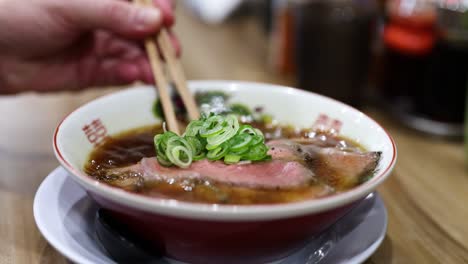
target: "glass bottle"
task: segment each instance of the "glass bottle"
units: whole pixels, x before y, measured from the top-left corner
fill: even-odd
[[[466,89],[468,77],[468,45],[461,40],[466,36],[466,30],[461,27],[455,30],[456,21],[465,16],[466,9],[446,5],[450,2],[463,2],[459,1],[396,0],[389,0],[387,8],[387,21],[383,36],[385,46],[383,79],[381,84],[384,102],[387,107],[397,118],[410,127],[435,135],[451,137],[461,137],[463,133],[463,127]]]
[[[377,11],[377,2],[373,0],[316,0],[302,1],[293,1],[295,37],[297,83],[300,88],[326,95],[357,107],[362,107],[368,81],[370,64],[372,52],[372,46],[376,31]]]

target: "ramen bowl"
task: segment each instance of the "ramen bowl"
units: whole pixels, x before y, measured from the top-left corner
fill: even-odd
[[[332,129],[342,135],[355,141],[370,151],[380,151],[382,155],[376,171],[372,178],[351,190],[324,198],[291,203],[268,205],[230,205],[191,203],[170,199],[148,197],[119,189],[98,181],[85,174],[84,167],[92,150],[108,136],[134,128],[162,123],[151,111],[156,95],[154,88],[147,86],[134,87],[99,98],[80,107],[66,117],[57,127],[53,140],[56,157],[72,178],[102,207],[110,210],[115,218],[146,243],[148,247],[171,258],[192,263],[264,263],[285,257],[301,247],[311,237],[318,234],[334,223],[383,182],[391,172],[396,162],[396,147],[391,137],[379,124],[363,113],[338,101],[319,95],[293,88],[266,84],[231,81],[193,81],[188,84],[192,91],[222,91],[229,94],[231,102],[240,102],[250,107],[262,107],[264,111],[271,114],[280,123],[289,124],[302,128],[319,127],[323,129]]]

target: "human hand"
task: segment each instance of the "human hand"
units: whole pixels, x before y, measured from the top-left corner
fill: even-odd
[[[31,90],[42,92],[66,89],[79,89],[96,85],[113,85],[126,84],[138,80],[152,83],[153,79],[148,61],[140,43],[142,38],[156,33],[162,26],[171,27],[174,22],[171,0],[153,0],[158,8],[134,6],[131,2],[116,0],[32,0],[27,1],[5,0],[0,2],[0,93],[15,93]],[[174,36],[172,36],[175,47],[178,53],[180,48]]]

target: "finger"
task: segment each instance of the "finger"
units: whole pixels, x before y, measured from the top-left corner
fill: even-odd
[[[133,82],[141,79],[141,71],[138,66],[134,63],[125,62],[120,64],[116,67],[117,69],[116,74],[118,75],[117,80],[123,82],[124,84]]]
[[[88,29],[103,29],[127,37],[145,37],[159,30],[163,23],[163,16],[160,8],[138,6],[128,2],[111,0],[83,0],[79,1],[58,1],[63,3],[60,10],[73,25],[80,28],[84,27]]]
[[[166,27],[170,27],[174,24],[175,20],[174,14],[173,11],[173,2],[169,0],[153,0],[154,5],[158,7],[161,11],[163,15],[164,19],[164,24]]]
[[[103,33],[95,35],[95,44],[96,48],[95,53],[99,61],[108,60],[116,60],[120,61],[120,65],[116,69],[116,74],[121,77],[119,79],[125,82],[129,82],[139,80],[149,83],[153,82],[150,65],[147,59],[143,48],[138,43],[114,36],[108,41],[108,34]],[[105,46],[105,49],[100,49]]]
[[[140,80],[146,83],[154,83],[154,80],[150,64],[146,57],[143,56],[136,60],[136,62],[140,71]]]
[[[171,31],[169,30],[168,32],[171,39],[171,41],[173,45],[176,52],[176,56],[179,57],[181,56],[181,53],[182,51],[180,42],[176,35]]]
[[[102,58],[109,57],[116,57],[120,56],[123,59],[128,60],[135,59],[143,54],[143,51],[139,43],[135,41],[131,41],[118,37],[112,36],[109,41],[100,41],[96,39],[96,55]]]
[[[138,67],[135,63],[128,61],[122,61],[118,59],[109,59],[100,62],[92,73],[91,78],[89,78],[87,85],[90,86],[99,86],[118,85],[122,85],[132,83],[140,78],[140,72]]]
[[[153,77],[151,73],[150,66],[147,60],[143,58],[130,61],[110,61],[103,63],[99,72],[98,70],[99,75],[94,81],[94,85],[119,85],[128,84],[137,81],[142,81],[146,83],[154,83]]]

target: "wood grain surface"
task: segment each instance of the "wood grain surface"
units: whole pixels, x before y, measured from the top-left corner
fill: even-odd
[[[379,189],[389,212],[389,223],[387,235],[382,245],[366,263],[468,263],[468,177],[463,146],[461,142],[448,142],[424,136],[406,129],[381,114],[378,110],[372,109],[367,111],[386,127],[396,140],[399,154],[397,166],[393,174]],[[77,93],[62,93],[39,95],[31,93],[13,96],[0,96],[0,263],[66,263],[65,259],[44,240],[35,225],[32,212],[33,197],[38,186],[47,174],[58,165],[51,147],[51,139],[54,128],[65,115],[78,106],[96,97],[120,89],[116,87],[93,89]],[[205,25],[195,19],[179,5],[176,29],[183,45],[183,62],[189,79],[232,79],[284,84],[291,84],[290,80],[277,76],[265,67],[267,58],[265,38],[253,22],[246,20],[234,20],[219,26]]]

